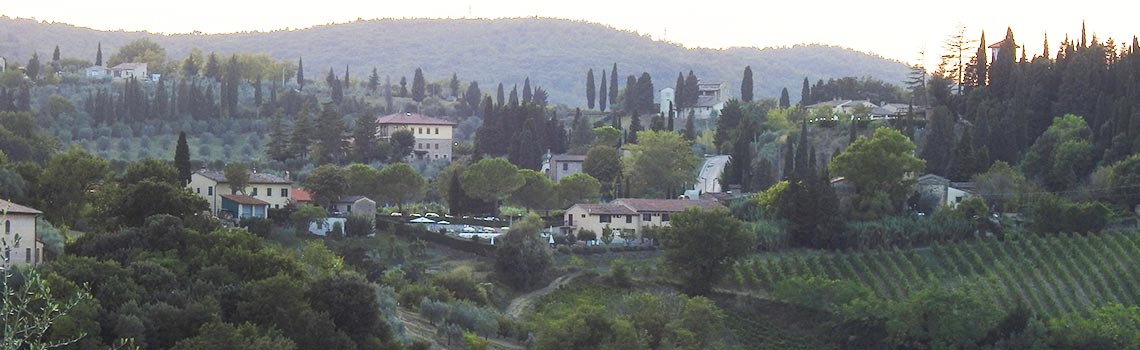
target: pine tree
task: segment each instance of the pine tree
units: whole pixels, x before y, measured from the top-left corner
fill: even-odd
[[[303,58],[299,56],[298,63],[296,77],[297,84],[299,85],[300,89],[303,89],[305,80],[304,75]]]
[[[97,52],[95,62],[95,66],[103,66],[103,56],[101,48],[101,42],[99,42],[97,46]]]
[[[594,74],[592,69],[589,69],[587,74],[586,81],[586,93],[587,105],[589,109],[594,109],[595,105],[595,100],[596,88],[594,80]]]
[[[686,122],[685,131],[684,135],[687,140],[691,141],[695,140],[697,136],[695,124],[695,116],[691,110],[686,118]]]
[[[353,143],[352,143],[355,160],[362,163],[368,163],[375,160],[383,159],[384,157],[377,154],[377,145],[378,143],[376,135],[379,126],[374,116],[368,113],[359,113],[358,117],[356,120],[353,132]]]
[[[643,130],[640,120],[640,116],[635,113],[632,117],[630,125],[628,129],[628,134],[626,138],[626,143],[633,144],[637,144],[637,133]]]
[[[288,144],[289,153],[292,155],[292,158],[303,159],[307,159],[309,148],[311,141],[310,135],[312,135],[313,129],[308,120],[309,116],[308,104],[305,104],[296,118],[293,126],[292,135]]]
[[[609,99],[609,103],[611,110],[615,110],[618,105],[618,76],[617,67],[616,63],[614,63],[610,72],[609,91],[608,89]],[[605,79],[604,75],[602,78]]]
[[[273,160],[283,162],[290,159],[295,155],[290,152],[288,141],[289,133],[282,119],[283,111],[279,109],[274,115],[270,127],[269,140],[266,146],[267,155]]]
[[[412,97],[414,101],[418,102],[422,102],[426,96],[426,81],[421,68],[417,68],[415,71],[412,86]]]
[[[325,103],[322,111],[316,123],[319,127],[314,130],[315,141],[315,145],[319,151],[320,159],[316,159],[319,163],[324,164],[330,163],[339,164],[344,153],[344,122],[333,103]]]
[[[449,83],[450,95],[452,97],[458,98],[459,96],[460,83],[456,73],[453,72],[453,75]]]
[[[522,103],[525,104],[533,102],[533,95],[529,79],[529,77],[525,77],[524,84],[522,94]]]
[[[370,92],[374,93],[378,90],[379,86],[379,78],[378,73],[376,68],[374,67],[368,81],[367,87]]]
[[[408,97],[409,92],[407,88],[407,81],[405,76],[401,76],[399,83],[400,87],[399,93],[398,96],[402,98],[404,98]]]
[[[60,55],[60,50],[58,45],[57,44],[54,48],[52,56],[52,61],[55,62],[59,62],[61,58]]]
[[[178,171],[179,178],[182,183],[182,187],[190,183],[191,177],[191,168],[190,153],[185,132],[180,132],[177,142],[174,159],[174,163],[175,167]]]
[[[800,107],[804,107],[814,103],[811,99],[811,91],[809,82],[807,76],[803,80],[801,91],[801,99],[798,104]]]
[[[779,107],[782,108],[789,108],[790,106],[790,98],[789,93],[787,88],[786,87],[782,89],[781,94],[779,100]]]
[[[603,70],[600,85],[598,92],[598,104],[600,111],[605,112],[607,105],[607,97],[608,93],[607,80],[607,74],[605,70]]]
[[[750,66],[746,66],[745,70],[744,70],[741,88],[741,97],[742,101],[747,102],[753,101],[753,73]],[[785,87],[784,94],[781,98],[781,102],[783,101],[783,97],[786,96],[787,91]]]

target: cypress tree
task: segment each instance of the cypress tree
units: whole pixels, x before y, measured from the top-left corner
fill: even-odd
[[[508,107],[516,107],[520,105],[519,100],[518,92],[518,88],[516,84],[512,89],[510,93],[508,103]]]
[[[686,105],[687,99],[684,94],[685,92],[685,81],[683,73],[679,72],[675,85],[674,90],[674,101],[676,102],[675,106],[679,109],[689,107],[691,106]]]
[[[186,186],[191,181],[191,168],[190,153],[186,135],[185,132],[180,132],[179,135],[176,146],[174,161],[175,168],[178,170],[179,178],[182,182],[182,186]]]
[[[631,115],[638,114],[637,105],[638,86],[637,81],[637,77],[633,75],[627,76],[626,85],[624,91],[623,108],[623,112]]]
[[[790,107],[790,98],[789,93],[787,88],[786,87],[782,89],[781,94],[779,100],[779,107],[782,108],[786,108]]]
[[[791,180],[795,171],[795,153],[794,151],[795,137],[790,137],[786,140],[785,149],[783,171],[782,180]]]
[[[751,102],[753,99],[753,73],[750,66],[746,66],[745,70],[744,70],[741,88],[741,99],[745,102]],[[787,91],[785,87],[784,91],[785,97],[787,92]]]
[[[795,177],[798,179],[806,179],[811,175],[810,172],[811,166],[807,163],[809,163],[810,138],[808,134],[807,124],[806,120],[801,122],[801,131],[798,140],[798,144],[796,148],[794,163],[795,165]]]
[[[674,120],[676,116],[675,113],[675,109],[671,100],[669,103],[669,108],[666,116],[667,120],[667,130],[671,131],[675,131]]]
[[[303,58],[299,56],[298,62],[298,66],[296,76],[296,80],[301,89],[303,89],[304,85],[304,75]]]
[[[415,71],[412,86],[412,97],[414,101],[418,102],[422,102],[426,96],[426,81],[421,68],[417,68]]]
[[[58,45],[56,45],[53,52],[52,59],[53,62],[57,62],[60,61],[61,57],[60,56],[60,50]]]
[[[815,102],[811,100],[811,91],[809,82],[807,77],[805,77],[802,82],[801,95],[801,99],[798,104],[802,108]]]
[[[351,88],[351,83],[350,76],[349,67],[346,63],[343,84],[343,88],[347,89]]]
[[[985,86],[987,81],[987,74],[988,64],[985,50],[986,46],[985,36],[983,30],[978,46],[979,44],[975,59],[974,72],[973,77],[975,81],[974,84],[977,86]]]
[[[263,101],[262,88],[262,77],[260,73],[257,73],[254,84],[254,97],[255,107],[260,107]]]
[[[686,77],[685,84],[685,93],[684,95],[686,99],[685,106],[691,107],[696,106],[699,98],[699,80],[691,69]]]
[[[686,118],[686,122],[685,131],[684,135],[687,140],[692,141],[697,137],[696,133],[695,120],[695,116],[691,110]]]
[[[651,76],[647,72],[643,72],[637,80],[638,102],[637,110],[644,112],[653,112],[653,95],[654,89]]]
[[[533,95],[530,82],[527,76],[524,81],[524,85],[522,93],[522,102],[524,104],[533,102]]]
[[[378,90],[379,86],[379,78],[378,73],[376,68],[374,67],[368,81],[367,86],[369,92],[374,93]]]
[[[598,95],[598,104],[600,111],[605,112],[607,105],[607,97],[608,93],[607,80],[607,74],[605,70],[603,70]]]
[[[344,126],[343,120],[337,111],[334,103],[329,102],[324,104],[323,109],[316,123],[319,127],[314,130],[316,145],[320,155],[319,162],[323,164],[330,163],[339,163],[343,154],[344,144],[343,138]]]
[[[504,105],[505,103],[505,98],[504,87],[502,83],[501,82],[498,84],[495,105],[500,107]]]
[[[618,97],[618,82],[617,67],[616,63],[614,63],[610,72],[609,91],[608,89],[609,99],[609,103],[611,107],[611,110],[616,109]],[[605,79],[604,75],[602,79]]]
[[[288,144],[289,148],[289,152],[293,158],[302,159],[307,159],[309,146],[311,142],[310,135],[312,135],[312,127],[309,123],[309,105],[305,104],[295,119],[292,132],[292,136]]]
[[[378,129],[378,125],[374,116],[369,113],[359,113],[353,132],[353,152],[356,160],[362,163],[368,163],[374,160],[383,159],[383,157],[376,154],[378,141],[376,135]]]
[[[595,100],[596,86],[595,86],[593,70],[589,68],[586,78],[586,93],[587,105],[589,109],[594,109],[595,104]]]
[[[643,129],[640,122],[640,118],[638,114],[633,114],[630,125],[628,130],[628,134],[626,139],[626,143],[634,144],[637,143],[637,132],[642,131]]]
[[[103,57],[101,49],[101,42],[99,42],[97,46],[97,52],[95,61],[95,65],[98,66],[103,66]]]
[[[288,141],[289,133],[282,119],[283,110],[279,109],[273,114],[273,119],[270,126],[269,141],[266,147],[267,155],[273,160],[283,162],[293,157],[289,149]]]
[[[449,83],[450,95],[452,97],[458,98],[459,96],[460,83],[458,79],[457,74],[453,72],[453,75]]]
[[[954,181],[969,181],[970,178],[981,170],[977,168],[979,161],[975,150],[971,130],[964,130],[953,152],[953,158],[951,159],[948,171],[948,177]]]
[[[206,77],[211,79],[215,82],[219,81],[222,77],[221,65],[217,58],[215,53],[211,52],[211,53],[208,57],[207,62],[205,68],[205,73]]]
[[[1014,80],[1014,72],[1016,61],[1016,50],[1017,46],[1014,40],[1012,30],[1007,28],[1006,36],[997,50],[997,54],[994,60],[991,64],[990,71],[989,84],[994,92],[1002,97],[1011,97],[1015,87]]]
[[[398,96],[404,98],[404,97],[408,97],[408,93],[406,76],[401,76],[399,83],[400,87],[399,93]]]
[[[385,111],[388,113],[394,113],[394,105],[393,100],[392,87],[390,83],[390,76],[386,75],[383,94],[384,94],[384,98],[386,105]]]

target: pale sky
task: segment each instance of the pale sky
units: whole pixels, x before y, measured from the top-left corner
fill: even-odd
[[[953,2],[933,2],[897,0],[821,1],[692,0],[688,1],[544,0],[407,0],[390,1],[330,0],[317,1],[217,0],[174,1],[136,0],[95,1],[87,0],[56,0],[50,1],[0,0],[0,15],[66,23],[103,30],[143,30],[162,33],[264,31],[377,18],[490,18],[539,16],[583,20],[600,23],[692,47],[720,48],[788,46],[805,43],[819,43],[846,47],[916,64],[921,50],[927,51],[927,65],[932,68],[943,52],[941,42],[961,24],[966,26],[969,38],[976,39],[983,29],[990,44],[1002,38],[1007,26],[1012,27],[1019,44],[1025,45],[1030,56],[1041,54],[1044,33],[1048,33],[1053,54],[1066,34],[1077,40],[1082,20],[1088,23],[1089,35],[1130,43],[1132,36],[1140,33],[1136,20],[1140,4],[1125,0],[1098,0],[1066,1],[1064,5],[1046,1],[965,0]]]

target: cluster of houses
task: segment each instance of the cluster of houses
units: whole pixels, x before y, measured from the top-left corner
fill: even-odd
[[[924,107],[900,103],[890,103],[884,102],[879,105],[867,100],[858,100],[836,99],[806,106],[805,108],[809,110],[830,109],[832,113],[831,120],[838,121],[840,115],[853,116],[864,112],[870,120],[884,120],[897,119],[912,113],[916,115],[927,113]]]

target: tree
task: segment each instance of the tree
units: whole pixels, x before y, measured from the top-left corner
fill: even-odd
[[[595,139],[595,132],[591,126],[588,118],[582,117],[580,109],[576,109],[574,118],[571,127],[572,128],[570,137],[571,139],[571,148],[583,149],[593,143]]]
[[[305,80],[304,75],[303,58],[299,56],[296,75],[296,80],[299,87],[303,90]]]
[[[165,63],[166,53],[164,48],[158,44],[146,38],[137,39],[123,46],[107,60],[107,66],[112,67],[121,63],[136,62],[147,63],[149,71],[162,72]]]
[[[665,265],[680,277],[683,292],[692,295],[706,295],[729,269],[736,259],[745,256],[753,245],[755,238],[743,229],[743,224],[723,208],[704,210],[696,208],[688,208],[683,212],[672,215],[671,226],[662,230],[661,243],[665,250]]]
[[[189,78],[196,77],[199,72],[199,64],[197,60],[201,57],[192,53],[183,61],[182,70],[182,74],[184,78]]]
[[[955,143],[955,134],[954,130],[955,126],[954,118],[951,114],[949,109],[944,106],[938,106],[934,110],[930,118],[930,126],[928,131],[923,149],[920,155],[926,162],[926,171],[932,173],[944,176],[948,175],[948,166],[950,165],[953,154],[952,147]]]
[[[244,164],[235,162],[226,165],[224,171],[225,177],[230,186],[231,194],[246,194],[246,187],[248,187],[250,178],[250,173],[248,167]]]
[[[1112,187],[1116,189],[1113,191],[1117,198],[1117,202],[1124,205],[1127,209],[1133,209],[1140,204],[1140,154],[1133,154],[1133,155],[1111,166],[1112,178]]]
[[[595,85],[593,70],[589,69],[587,74],[586,81],[586,93],[587,105],[589,109],[594,109],[595,103],[596,86]]]
[[[557,194],[553,183],[547,175],[531,169],[520,169],[519,174],[524,180],[524,184],[511,194],[511,202],[522,206],[528,210],[546,210],[551,209],[558,204],[557,199]]]
[[[95,65],[98,66],[103,66],[103,56],[101,48],[101,43],[100,41],[97,45],[97,52],[95,61]]]
[[[177,350],[269,350],[289,350],[296,349],[296,344],[291,340],[283,335],[279,330],[266,331],[249,322],[236,326],[226,323],[215,321],[203,325],[198,331],[196,336],[180,340],[172,349]]]
[[[811,104],[811,94],[810,85],[806,76],[803,80],[801,90],[801,98],[798,105],[801,107],[807,106],[807,105]]]
[[[355,161],[367,163],[376,160],[385,159],[379,154],[378,141],[376,135],[378,127],[375,116],[369,113],[359,113],[353,132],[353,139],[352,144]]]
[[[522,95],[522,103],[525,104],[533,102],[533,95],[530,83],[529,77],[525,77]]]
[[[178,172],[178,177],[182,186],[189,184],[191,177],[191,166],[189,148],[186,138],[185,132],[180,132],[177,142],[174,159],[174,165]]]
[[[293,125],[292,135],[288,143],[289,154],[294,158],[301,159],[307,159],[309,152],[309,147],[311,143],[311,137],[313,130],[308,120],[309,116],[308,105],[305,105],[297,115]]]
[[[303,183],[304,188],[311,192],[315,204],[321,207],[327,207],[334,201],[344,195],[348,184],[343,169],[331,164],[326,164],[318,167],[308,174]]]
[[[48,161],[38,179],[37,192],[42,201],[45,217],[56,223],[69,225],[74,227],[82,209],[89,203],[89,194],[95,185],[103,182],[110,173],[109,163],[105,160],[86,153],[75,145],[66,151],[54,154]]]
[[[25,73],[29,79],[33,80],[38,80],[41,66],[38,56],[38,53],[33,53],[33,56],[29,59],[28,63],[25,68]]]
[[[696,139],[697,135],[695,123],[695,113],[691,110],[686,118],[686,122],[684,134],[685,139],[689,141],[693,141]]]
[[[412,97],[414,101],[419,102],[423,102],[426,95],[425,88],[426,90],[426,81],[421,68],[417,68],[414,74],[412,86]]]
[[[136,167],[135,172],[140,170],[137,165],[150,168],[141,170],[144,172],[157,170],[168,174],[151,177],[141,174],[128,174],[131,180],[125,179],[119,183],[104,185],[96,194],[97,202],[104,203],[96,207],[92,216],[96,226],[109,231],[122,227],[142,227],[147,219],[155,215],[169,215],[184,219],[197,215],[210,208],[206,200],[178,184],[174,178],[175,170],[171,166],[161,162],[153,162],[137,162],[131,165]],[[153,169],[156,165],[161,169]]]
[[[539,237],[539,233],[544,226],[544,222],[537,214],[531,213],[510,227],[506,234],[501,238],[496,251],[494,264],[495,272],[512,287],[521,290],[531,287],[541,280],[543,274],[553,263],[552,253],[547,242]]]
[[[750,66],[746,66],[743,75],[741,87],[741,100],[744,102],[753,102],[753,91],[754,87],[753,80],[753,73]],[[787,91],[785,87],[784,91],[784,95],[781,96],[781,102],[783,101],[783,97],[786,96]]]
[[[344,171],[346,183],[346,193],[354,195],[362,195],[377,200],[381,200],[380,195],[380,171],[373,167],[365,164],[356,163],[345,167]]]
[[[297,206],[296,210],[290,214],[290,220],[291,220],[295,230],[300,233],[308,232],[310,224],[316,221],[318,222],[318,228],[324,225],[324,219],[328,217],[328,211],[323,208],[309,204],[302,204]]]
[[[425,183],[424,179],[409,165],[405,163],[396,163],[384,167],[380,170],[378,182],[380,184],[379,189],[380,199],[396,204],[398,209],[402,211],[402,205],[409,202],[414,201],[422,197]]]
[[[378,73],[376,67],[374,67],[368,80],[367,87],[370,93],[375,93],[379,88],[379,78]]]
[[[612,110],[616,109],[619,95],[618,88],[618,80],[617,65],[618,64],[614,63],[611,69],[610,73],[608,91],[609,97],[608,95],[610,105]],[[602,78],[605,79],[604,75]]]
[[[599,181],[606,183],[611,183],[616,180],[621,171],[621,160],[618,151],[614,148],[605,144],[600,144],[590,148],[583,163],[583,172],[595,178]]]
[[[1083,118],[1076,115],[1068,114],[1054,119],[1052,124],[1034,143],[1027,152],[1022,162],[1022,168],[1027,177],[1044,184],[1045,188],[1052,191],[1058,191],[1065,190],[1076,184],[1079,179],[1091,172],[1095,162],[1093,145],[1090,141],[1093,134]]]
[[[593,202],[600,198],[601,182],[597,179],[585,173],[575,173],[560,179],[556,186],[557,196],[560,201],[560,208],[567,208],[577,203]]]
[[[878,128],[871,138],[861,136],[830,163],[830,172],[838,176],[843,176],[854,184],[859,197],[855,201],[865,201],[884,196],[888,201],[889,211],[894,212],[901,208],[902,201],[908,196],[915,180],[912,175],[921,171],[926,163],[913,155],[914,144],[897,130],[888,128]]]
[[[999,320],[1001,313],[981,297],[958,289],[934,287],[918,291],[909,295],[906,299],[892,306],[889,310],[889,315],[886,326],[890,341],[900,347],[912,346],[918,348],[966,348],[975,346]]]
[[[401,129],[394,132],[390,135],[390,143],[392,147],[391,162],[404,162],[412,153],[416,144],[416,140],[414,135],[411,130]]]
[[[643,131],[638,133],[639,143],[627,147],[631,154],[623,159],[623,168],[625,176],[631,182],[632,192],[635,196],[659,198],[670,197],[681,192],[684,187],[693,183],[696,170],[701,161],[691,150],[689,142],[683,139],[680,134],[666,131]]]
[[[49,281],[42,278],[36,269],[22,270],[19,277],[14,269],[5,269],[0,271],[3,294],[0,298],[0,314],[4,314],[3,334],[0,334],[0,349],[7,350],[38,349],[47,349],[60,347],[77,342],[84,337],[84,334],[65,334],[63,339],[51,339],[62,330],[57,324],[64,320],[81,305],[91,301],[91,295],[83,291],[71,293],[53,293]],[[15,283],[18,276],[20,283]],[[5,259],[5,266],[9,262]],[[71,333],[65,330],[61,332]]]
[[[598,94],[598,105],[600,111],[605,112],[607,105],[608,90],[607,83],[607,74],[605,70],[603,70]]]
[[[789,93],[786,87],[782,89],[778,104],[780,108],[788,108],[791,106]]]
[[[506,160],[501,158],[490,158],[481,160],[465,169],[461,177],[461,184],[464,191],[476,198],[493,202],[497,204],[509,197],[514,191],[525,184],[525,179],[520,175],[517,167]]]
[[[459,97],[459,93],[460,83],[457,77],[457,74],[453,72],[453,75],[450,80],[449,85],[450,96],[457,98]]]

